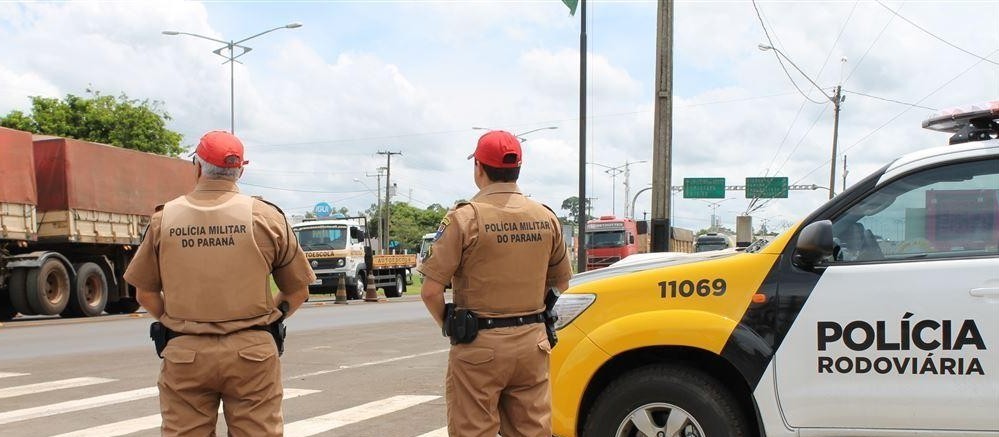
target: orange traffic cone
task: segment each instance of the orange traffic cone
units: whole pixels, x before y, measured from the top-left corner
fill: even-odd
[[[347,304],[348,302],[346,293],[345,282],[345,276],[341,275],[339,278],[337,288],[335,294],[335,299],[334,304]]]

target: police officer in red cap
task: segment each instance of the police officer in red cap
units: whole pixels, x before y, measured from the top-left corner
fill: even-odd
[[[283,434],[281,371],[276,339],[268,328],[297,309],[308,297],[308,285],[315,277],[282,212],[274,205],[239,193],[236,183],[245,165],[243,144],[234,136],[224,131],[212,131],[201,137],[194,160],[198,181],[194,191],[156,208],[142,242],[124,276],[137,290],[137,299],[168,333],[158,385],[164,436],[214,436],[220,400],[230,435],[279,436]],[[272,275],[281,292],[272,295],[267,278]],[[277,309],[284,301],[288,303],[286,314]]]
[[[474,180],[480,191],[468,202],[458,204],[442,221],[429,255],[419,268],[426,278],[421,293],[426,306],[438,324],[445,326],[452,343],[446,376],[446,393],[448,434],[453,437],[495,437],[498,431],[505,437],[551,437],[551,395],[549,381],[549,356],[551,349],[544,319],[546,288],[552,286],[564,291],[571,275],[559,220],[550,209],[524,196],[517,185],[522,161],[521,145],[516,137],[505,131],[492,131],[480,137],[474,154]],[[445,321],[444,288],[450,282],[454,290],[454,307]]]

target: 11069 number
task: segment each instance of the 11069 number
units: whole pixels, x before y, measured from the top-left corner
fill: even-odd
[[[702,279],[695,282],[690,280],[676,281],[663,281],[658,283],[661,293],[661,298],[691,297],[695,294],[702,297],[715,296],[721,296],[725,294],[727,287],[726,280],[719,278],[715,279]]]

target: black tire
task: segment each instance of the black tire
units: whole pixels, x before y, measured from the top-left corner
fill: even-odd
[[[14,318],[19,312],[14,308],[10,302],[9,297],[8,288],[0,288],[0,322],[5,322],[10,320]]]
[[[135,312],[140,308],[140,304],[133,298],[123,298],[115,302],[109,302],[106,304],[105,311],[109,314],[130,314]]]
[[[366,291],[366,287],[363,274],[362,275],[359,271],[355,276],[353,281],[346,281],[345,286],[348,299],[363,299]]]
[[[36,315],[37,313],[32,309],[28,303],[26,293],[26,277],[28,269],[20,268],[12,270],[8,285],[8,295],[10,302],[12,308],[17,312],[24,315]]]
[[[394,275],[394,286],[387,286],[383,287],[384,293],[387,298],[396,298],[401,296],[405,289],[405,283],[402,273],[398,273]]]
[[[643,435],[676,435],[706,437],[746,437],[752,434],[739,404],[729,391],[715,379],[701,372],[688,367],[675,365],[651,365],[624,374],[609,385],[598,397],[587,415],[582,437],[630,437]],[[645,432],[641,433],[631,418],[641,410],[648,414],[634,416],[648,418]],[[674,420],[670,429],[666,429],[668,419]]]
[[[62,314],[66,317],[92,317],[99,316],[104,310],[108,300],[108,285],[105,273],[98,264],[89,262],[75,265],[76,273],[75,285],[72,289],[69,302]]]
[[[27,272],[25,291],[29,306],[37,313],[43,315],[56,315],[61,313],[69,303],[70,297],[70,278],[66,266],[59,260],[55,258],[49,258],[38,268],[31,269]]]

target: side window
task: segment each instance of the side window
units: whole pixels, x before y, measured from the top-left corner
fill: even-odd
[[[833,220],[833,234],[836,245],[832,263],[975,256],[996,256],[999,252],[999,159],[952,164],[925,170],[900,178],[880,188]]]

